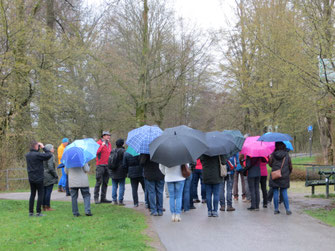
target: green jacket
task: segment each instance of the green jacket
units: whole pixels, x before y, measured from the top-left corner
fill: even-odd
[[[200,156],[200,160],[203,168],[202,170],[203,182],[205,184],[218,184],[222,182],[222,177],[221,179],[220,173],[219,156],[215,156],[211,157],[204,154]],[[226,160],[222,155],[221,158],[221,163],[225,165]]]
[[[44,171],[44,186],[48,186],[53,184],[57,184],[58,182],[58,177],[57,173],[55,169],[55,161],[54,163],[55,158],[53,154],[52,156],[49,160],[45,161],[43,161]]]

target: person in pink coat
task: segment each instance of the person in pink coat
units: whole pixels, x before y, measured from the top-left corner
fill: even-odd
[[[261,175],[260,182],[263,198],[263,208],[267,208],[267,179],[268,175],[267,166],[268,158],[265,158],[267,162],[261,162],[260,167]]]

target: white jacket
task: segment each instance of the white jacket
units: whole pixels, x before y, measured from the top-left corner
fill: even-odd
[[[87,163],[83,166],[85,167],[81,167],[67,168],[65,166],[65,171],[68,175],[68,179],[69,187],[72,188],[81,187],[81,188],[85,187],[89,187],[89,182],[87,173],[89,172],[90,168],[88,164]]]
[[[186,179],[182,176],[181,167],[180,165],[172,167],[167,167],[161,164],[160,163],[159,167],[161,171],[165,176],[165,182],[171,182],[182,181]]]

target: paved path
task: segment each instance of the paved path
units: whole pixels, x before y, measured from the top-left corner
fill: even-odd
[[[171,218],[168,203],[168,199],[164,199],[164,206],[167,210],[163,217],[152,217],[153,230],[156,230],[161,241],[167,250],[175,251],[182,250],[205,250],[209,251],[218,250],[255,250],[259,251],[264,250],[305,250],[334,250],[335,242],[335,228],[321,223],[313,218],[301,213],[299,205],[293,202],[291,206],[293,213],[291,216],[286,216],[284,208],[280,208],[282,214],[278,215],[274,215],[272,205],[267,209],[262,209],[258,212],[249,212],[245,209],[250,205],[239,201],[233,205],[237,210],[234,212],[220,212],[218,218],[207,217],[207,210],[206,205],[199,203],[194,205],[198,208],[182,214],[182,221],[178,223],[171,222]],[[19,199],[28,200],[30,193],[0,193],[0,199]],[[65,194],[54,191],[52,195],[52,200],[59,200],[70,201],[70,197],[66,197]],[[131,198],[131,188],[129,184],[126,187],[125,201],[127,201],[127,207],[132,207]],[[111,193],[111,186],[108,189],[108,199],[110,199]],[[143,192],[140,192],[139,198],[143,201]]]

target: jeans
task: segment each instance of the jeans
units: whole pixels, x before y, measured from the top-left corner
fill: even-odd
[[[183,190],[185,182],[183,179],[182,181],[172,182],[167,182],[167,185],[169,193],[169,198],[170,210],[171,214],[179,214],[181,213],[182,201]]]
[[[244,175],[240,172],[235,171],[234,174],[234,179],[233,192],[233,196],[237,198],[239,194],[238,193],[238,185],[239,177],[240,177],[242,189],[242,196],[243,198],[246,194],[246,191]]]
[[[248,177],[248,183],[250,192],[251,200],[251,208],[259,208],[260,198],[259,186],[260,180],[260,176],[256,177]]]
[[[47,206],[51,207],[50,206],[51,194],[52,193],[54,184],[52,184],[48,186],[44,186],[44,192],[43,201],[42,205]]]
[[[208,211],[209,212],[215,211],[216,212],[218,211],[219,195],[220,187],[220,183],[218,184],[205,184],[206,196],[206,200]],[[212,198],[213,196],[213,200]]]
[[[132,194],[134,205],[138,205],[138,187],[140,182],[141,185],[144,192],[145,190],[144,178],[143,177],[139,177],[137,178],[132,178],[130,179],[131,183],[132,190]]]
[[[202,174],[202,170],[198,169],[195,169],[193,172],[193,176],[192,180],[193,186],[192,198],[195,199],[199,199],[198,194],[198,184],[200,178],[201,188],[201,196],[203,201],[206,197],[205,183],[204,185],[203,183]]]
[[[289,201],[287,193],[287,188],[280,188],[280,192],[283,197],[283,200],[286,211],[290,211],[289,205]],[[274,207],[275,211],[278,211],[278,204],[279,194],[278,192],[279,188],[273,188],[273,193]]]
[[[267,196],[267,176],[261,176],[260,181],[261,188],[263,197],[263,206],[266,206],[267,204],[267,199],[268,201]]]
[[[232,206],[232,192],[234,181],[234,179],[233,174],[228,174],[223,180],[220,184],[220,206],[225,206],[227,200],[227,206],[233,207]],[[225,197],[225,187],[227,187],[227,194]]]
[[[119,202],[123,202],[125,189],[125,178],[121,179],[112,179],[112,199],[114,202],[117,201],[117,190],[119,186]]]
[[[271,186],[269,190],[267,193],[267,197],[268,203],[272,203],[271,202],[273,198],[273,189]],[[283,201],[283,196],[281,192],[280,191],[279,203],[282,203]]]
[[[247,176],[242,175],[244,176],[243,177],[245,185],[245,192],[246,198],[247,200],[251,200],[250,191],[249,187],[248,180]]]
[[[98,165],[96,168],[96,183],[94,191],[94,198],[97,199],[99,198],[100,185],[101,187],[101,200],[105,200],[106,199],[107,187],[108,187],[109,175],[108,166],[106,165]]]
[[[151,181],[147,180],[146,188],[147,186],[148,188],[148,192],[149,204],[151,213],[163,213],[163,200],[164,184],[164,180],[155,181]]]
[[[74,188],[70,188],[70,192],[72,201],[72,211],[73,215],[78,215],[79,213],[77,199],[78,199],[78,195],[79,189],[81,190],[82,198],[83,196],[85,210],[85,214],[91,213],[90,206],[90,196],[89,187],[81,187],[81,188],[76,187]]]
[[[38,194],[38,198],[37,201],[36,212],[39,213],[41,212],[41,206],[44,194],[44,188],[43,181],[39,182],[35,182],[29,181],[30,185],[31,192],[29,202],[29,213],[33,213],[34,211],[34,205],[36,193],[37,190]]]
[[[148,180],[144,178],[145,190],[145,203],[146,207],[150,209],[149,200],[149,191],[148,193],[149,188],[147,187],[149,187],[148,182],[149,182]]]
[[[190,202],[192,195],[191,197],[191,192],[192,176],[192,172],[191,175],[187,178],[186,178],[184,182],[185,182],[183,191],[182,202],[182,207],[184,211],[189,211],[190,209]]]

